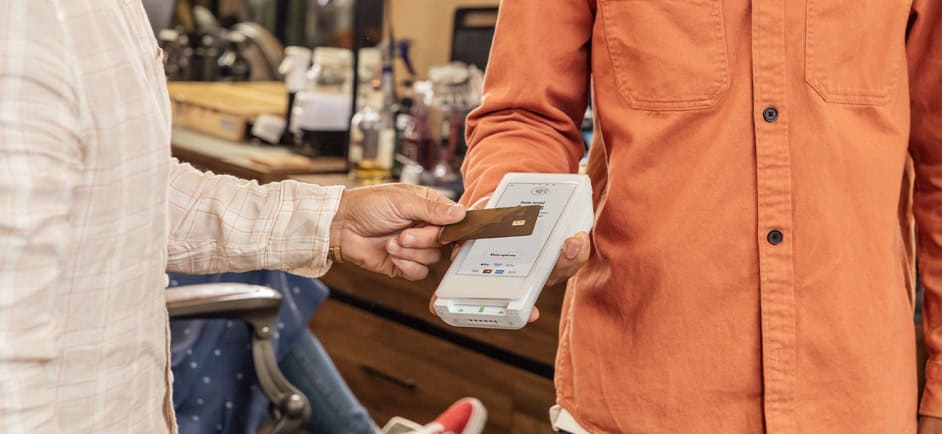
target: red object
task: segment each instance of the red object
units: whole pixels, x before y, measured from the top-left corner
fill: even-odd
[[[435,419],[434,424],[440,425],[440,433],[445,434],[478,434],[482,432],[487,418],[487,413],[485,408],[481,402],[474,398],[463,398],[455,403]]]

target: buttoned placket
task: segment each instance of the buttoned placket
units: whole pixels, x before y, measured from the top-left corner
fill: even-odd
[[[758,222],[757,235],[759,258],[762,362],[765,424],[767,434],[797,434],[795,415],[796,322],[793,267],[793,249],[794,232],[792,213],[790,147],[787,127],[788,123],[787,76],[785,42],[785,0],[752,0],[753,103],[756,156]]]

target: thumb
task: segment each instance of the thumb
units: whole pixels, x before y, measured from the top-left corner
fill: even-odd
[[[425,194],[411,194],[403,195],[402,201],[397,204],[401,216],[405,219],[437,226],[445,225],[459,222],[463,220],[467,211],[462,205],[454,203],[442,195],[429,189]]]

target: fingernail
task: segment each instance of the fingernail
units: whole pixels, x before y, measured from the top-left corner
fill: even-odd
[[[581,250],[582,246],[581,247],[581,242],[575,241],[571,241],[573,242],[569,242],[566,248],[566,255],[568,259],[575,259],[578,255]]]
[[[415,236],[410,234],[405,234],[407,235],[403,236],[402,242],[403,246],[408,247],[412,246],[415,241]]]
[[[401,248],[399,244],[396,240],[392,240],[391,239],[388,245],[388,248],[390,252],[398,252]]]
[[[449,207],[448,214],[449,216],[454,217],[461,215],[462,210],[462,206],[459,204],[454,204]]]

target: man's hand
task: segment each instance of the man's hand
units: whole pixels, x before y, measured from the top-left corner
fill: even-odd
[[[587,233],[581,232],[565,240],[558,260],[546,284],[548,286],[552,286],[567,280],[578,272],[588,260],[591,252],[590,238]],[[438,242],[439,228],[428,227],[408,229],[402,232],[398,238],[401,245],[408,246],[413,244],[420,245],[428,245]],[[535,322],[539,317],[539,309],[533,308],[529,322]],[[456,243],[452,251],[451,257],[453,261],[459,250],[460,243]],[[437,298],[434,294],[429,302],[429,309],[434,313],[434,303]],[[481,207],[486,201],[482,200],[477,202]]]
[[[942,434],[942,418],[931,417],[925,416],[921,416],[919,419],[918,434]]]
[[[394,277],[401,277],[411,280],[422,280],[428,275],[428,266],[440,261],[440,245],[437,240],[410,242],[402,245],[396,238],[404,229],[423,226],[437,234],[439,226],[459,222],[465,217],[465,208],[431,189],[403,184],[385,185],[352,189],[345,191],[330,230],[331,247],[340,247],[344,260],[365,269]]]

